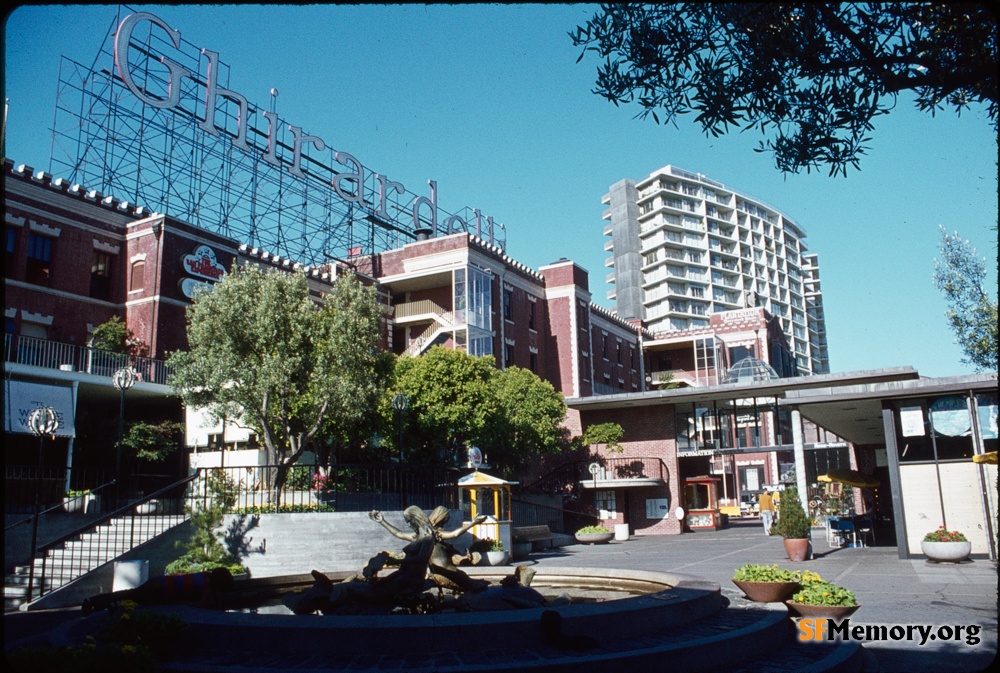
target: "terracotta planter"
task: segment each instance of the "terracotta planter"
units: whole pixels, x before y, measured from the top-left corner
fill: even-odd
[[[612,531],[607,533],[575,533],[575,539],[579,542],[585,544],[595,544],[606,543],[613,539],[615,535]]]
[[[787,539],[783,539],[786,554],[791,562],[802,562],[808,557],[809,545],[809,538],[797,538]]]
[[[782,602],[790,598],[800,587],[800,582],[754,582],[740,581],[733,579],[733,583],[742,591],[749,600],[757,602]]]
[[[952,541],[936,542],[921,541],[921,550],[930,562],[960,562],[968,558],[971,551],[971,542],[967,541],[950,542]]]
[[[829,618],[837,620],[843,619],[850,616],[860,607],[859,605],[849,606],[831,606],[796,603],[790,600],[786,600],[785,603],[791,616],[796,617]]]

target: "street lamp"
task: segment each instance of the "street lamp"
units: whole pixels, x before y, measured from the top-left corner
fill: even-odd
[[[408,407],[409,399],[404,393],[397,393],[392,399],[392,407],[397,413],[397,418],[399,438],[400,461],[402,462],[405,457],[403,446],[403,425],[402,423],[403,413]]]
[[[57,414],[52,407],[40,406],[30,412],[28,418],[28,426],[32,433],[39,437],[39,454],[35,493],[34,510],[31,549],[31,563],[29,567],[28,600],[32,598],[34,583],[35,554],[37,547],[37,536],[40,505],[40,495],[42,478],[44,440],[46,436],[53,436],[59,425]],[[41,588],[38,594],[41,595]]]
[[[136,372],[129,366],[125,366],[117,370],[112,377],[113,384],[120,392],[120,408],[118,440],[116,458],[116,510],[120,504],[121,476],[121,465],[122,449],[124,430],[124,411],[125,391],[131,388],[136,383]]]

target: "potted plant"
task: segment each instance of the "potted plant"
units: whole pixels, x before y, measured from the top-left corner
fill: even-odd
[[[513,554],[513,560],[526,560],[530,554],[532,547],[532,543],[524,536],[515,534],[512,538]]]
[[[140,515],[150,515],[158,513],[160,511],[161,505],[160,501],[156,499],[152,499],[136,505],[135,512]]]
[[[810,571],[805,571],[800,576],[801,589],[785,602],[792,616],[842,619],[852,614],[860,607],[853,592],[842,587],[823,580],[818,574]]]
[[[598,525],[596,526],[587,526],[580,529],[575,533],[575,538],[578,542],[586,544],[605,543],[610,541],[614,536],[614,532],[603,526]]]
[[[486,555],[490,566],[498,566],[505,565],[508,560],[508,553],[505,549],[502,541],[496,540],[491,540],[490,548],[487,550]]]
[[[783,537],[787,557],[793,562],[802,562],[809,556],[809,537],[811,530],[811,523],[802,506],[796,489],[788,488],[781,499],[778,521],[773,528],[773,532]]]
[[[478,538],[473,541],[469,548],[469,552],[473,554],[474,562],[480,565],[503,565],[506,561],[507,554],[501,541],[495,540],[491,538]]]
[[[776,565],[768,566],[748,563],[736,570],[732,582],[741,589],[749,600],[757,602],[781,602],[787,599],[800,588],[801,571],[797,571],[781,569]]]
[[[926,535],[921,542],[921,550],[930,562],[960,562],[968,558],[971,551],[971,543],[961,532],[949,530],[942,526]]]
[[[97,496],[93,494],[89,489],[81,489],[77,490],[70,490],[65,493],[63,499],[63,510],[68,513],[87,512],[91,502],[96,501]]]

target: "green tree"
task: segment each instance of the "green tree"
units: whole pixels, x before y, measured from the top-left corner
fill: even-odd
[[[189,351],[173,353],[168,360],[175,372],[170,382],[187,405],[207,408],[215,418],[241,419],[261,437],[269,462],[277,465],[273,486],[280,491],[288,472],[334,414],[350,420],[365,415],[364,406],[372,395],[368,388],[385,379],[378,347],[382,332],[363,329],[379,311],[374,288],[363,288],[355,277],[340,277],[321,306],[311,298],[305,274],[262,270],[256,267],[238,267],[212,289],[197,294],[187,314]]]
[[[387,420],[396,418],[389,402],[393,394],[403,392],[409,399],[409,406],[405,413],[404,444],[407,460],[435,461],[451,457],[460,446],[477,445],[488,456],[490,465],[501,474],[513,475],[534,456],[561,451],[567,444],[561,425],[565,415],[565,405],[561,395],[549,384],[527,370],[516,367],[498,370],[492,356],[474,357],[463,351],[436,346],[420,357],[402,357],[397,361],[395,384],[382,403]]]
[[[892,111],[901,92],[912,92],[917,109],[933,114],[947,107],[959,113],[973,104],[985,104],[995,131],[997,127],[997,22],[987,5],[971,3],[668,3],[660,4],[604,4],[590,21],[569,34],[575,46],[584,47],[579,60],[592,50],[605,60],[598,68],[595,92],[616,104],[639,103],[641,117],[652,116],[656,123],[676,123],[677,116],[693,112],[705,133],[718,137],[734,127],[772,135],[756,151],[771,152],[780,171],[794,173],[827,165],[831,175],[844,174],[865,154],[873,119]]]
[[[567,431],[561,426],[567,412],[563,397],[549,382],[541,379],[529,370],[509,365],[505,370],[496,370],[490,386],[496,406],[492,411],[493,415],[477,445],[487,453],[491,464],[508,476],[518,475],[531,460],[541,455],[562,452],[568,445]]]
[[[624,450],[620,443],[624,433],[623,427],[616,423],[610,422],[591,425],[587,427],[581,438],[582,442],[587,445],[600,444],[604,444],[609,452],[616,453],[620,453]]]
[[[959,344],[966,356],[962,362],[973,365],[978,370],[996,370],[998,365],[997,341],[998,323],[998,309],[997,300],[991,297],[986,289],[986,263],[984,258],[979,258],[976,251],[967,240],[963,240],[957,233],[949,234],[940,226],[941,240],[939,247],[941,258],[934,261],[934,283],[943,294],[949,307],[945,314]]]
[[[167,420],[156,423],[150,423],[142,421],[131,423],[122,440],[123,445],[133,450],[137,458],[157,462],[163,461],[180,446],[185,426],[181,423]]]
[[[407,460],[436,461],[463,444],[476,444],[493,412],[495,402],[490,393],[490,382],[497,371],[492,357],[473,357],[463,351],[435,345],[420,357],[399,357],[395,369],[395,384],[383,401],[383,413],[395,425],[395,413],[390,404],[391,396],[401,392],[409,398],[408,408],[404,413],[403,449]],[[392,433],[393,443],[399,451],[398,433]]]
[[[144,356],[148,350],[119,317],[115,315],[96,327],[93,331],[90,344],[92,348],[119,354],[137,356]]]

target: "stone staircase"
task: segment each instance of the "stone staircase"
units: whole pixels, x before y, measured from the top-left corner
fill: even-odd
[[[119,557],[126,552],[145,543],[186,520],[185,515],[147,516],[135,516],[131,515],[109,520],[46,551],[44,558],[40,555],[34,559],[34,572],[31,596],[36,599],[40,594],[48,594],[61,588]],[[20,609],[28,600],[31,571],[29,565],[21,565],[5,576],[4,595],[6,612]]]

